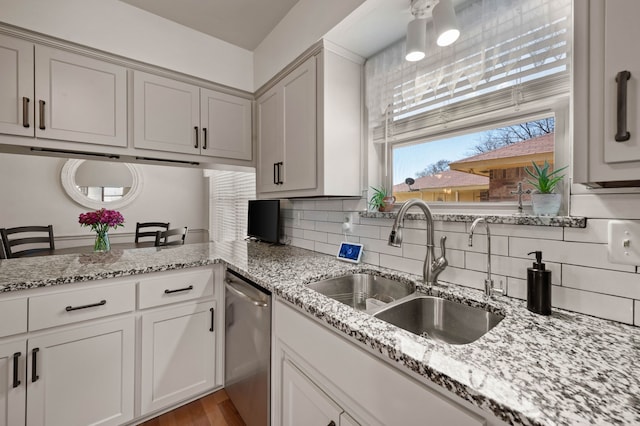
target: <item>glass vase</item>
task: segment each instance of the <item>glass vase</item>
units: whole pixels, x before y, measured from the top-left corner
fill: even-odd
[[[108,233],[106,232],[98,232],[95,239],[93,252],[109,252],[111,248]]]

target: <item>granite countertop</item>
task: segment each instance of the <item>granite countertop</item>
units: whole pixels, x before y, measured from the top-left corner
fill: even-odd
[[[507,316],[493,330],[471,344],[451,345],[417,336],[325,297],[306,287],[308,283],[350,272],[369,272],[416,282],[420,277],[364,264],[358,265],[341,262],[331,256],[287,246],[274,246],[258,243],[235,242],[192,244],[178,247],[115,250],[108,254],[70,255],[4,260],[0,261],[0,294],[31,288],[133,275],[151,272],[194,267],[222,262],[342,333],[374,350],[401,369],[409,369],[508,423],[531,425],[610,424],[640,424],[640,377],[636,364],[640,357],[640,328],[561,310],[554,310],[552,316],[544,317],[530,313],[522,301],[501,297],[486,303],[480,291],[453,285],[435,288],[418,287],[420,291],[492,310]]]

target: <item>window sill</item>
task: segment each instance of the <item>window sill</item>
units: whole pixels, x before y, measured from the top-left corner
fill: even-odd
[[[488,223],[518,225],[541,226],[571,228],[586,228],[587,217],[559,216],[544,216],[525,214],[485,214],[457,214],[433,213],[432,216],[435,221],[452,222],[471,222],[479,217],[483,217]],[[386,212],[368,212],[360,212],[360,217],[364,218],[383,219],[396,219],[398,211]],[[426,220],[425,214],[420,213],[407,213],[404,220]]]

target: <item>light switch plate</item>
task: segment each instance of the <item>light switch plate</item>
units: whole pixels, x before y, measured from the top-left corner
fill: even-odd
[[[615,263],[635,265],[640,265],[640,221],[629,221],[616,220],[608,222],[608,257],[610,262]]]

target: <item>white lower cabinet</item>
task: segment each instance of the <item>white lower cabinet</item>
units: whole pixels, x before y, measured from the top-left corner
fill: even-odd
[[[195,303],[142,314],[141,367],[141,414],[143,415],[181,401],[215,387],[216,379],[216,363],[215,302],[210,301],[201,303]]]
[[[275,302],[274,326],[274,353],[272,365],[272,425],[352,425],[363,424],[375,426],[390,425],[441,425],[472,426],[487,425],[487,421],[480,415],[454,401],[455,396],[447,397],[415,379],[404,374],[372,354],[360,348],[314,320],[280,301]],[[489,424],[501,424],[496,418]]]
[[[26,368],[26,339],[19,339],[17,340],[0,343],[0,426],[25,425],[25,420],[26,382],[25,378]]]
[[[352,425],[359,425],[354,421],[342,423],[342,415],[350,419],[343,409],[327,395],[295,366],[290,360],[286,359],[282,365],[282,426],[311,425],[329,425],[333,426]]]
[[[27,367],[26,384],[27,396],[26,425],[31,426],[49,425],[53,426],[118,425],[133,419],[134,397],[135,322],[133,315],[125,318],[79,327],[70,327],[29,337],[27,347]]]

